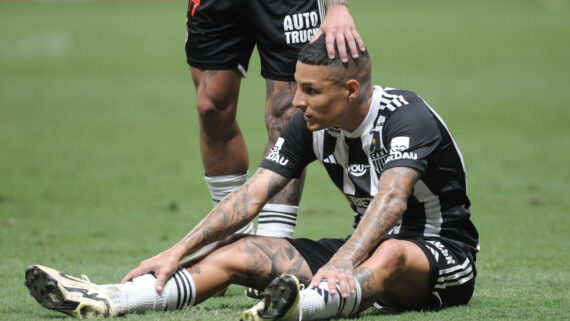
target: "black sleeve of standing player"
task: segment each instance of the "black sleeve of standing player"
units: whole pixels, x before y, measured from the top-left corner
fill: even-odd
[[[275,144],[270,150],[268,154],[261,162],[260,167],[270,170],[288,178],[299,178],[302,174],[304,169],[308,164],[316,159],[313,149],[312,138],[313,136],[311,131],[307,129],[306,124],[301,113],[298,113],[290,119],[281,132]]]
[[[410,167],[424,173],[429,157],[438,147],[442,141],[441,133],[435,116],[423,101],[417,101],[410,104],[398,108],[387,118],[383,128],[383,143],[389,150],[389,154],[386,159],[384,170],[395,167]]]

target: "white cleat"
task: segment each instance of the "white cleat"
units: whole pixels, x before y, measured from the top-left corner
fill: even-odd
[[[60,272],[50,268],[38,265],[27,267],[25,275],[25,283],[31,294],[43,307],[70,315],[78,319],[94,317],[109,317],[118,316],[118,311],[114,303],[110,298],[97,284],[91,283],[87,277],[83,275],[81,279]]]

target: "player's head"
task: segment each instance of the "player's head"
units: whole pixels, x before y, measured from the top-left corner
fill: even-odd
[[[372,91],[371,80],[371,63],[367,51],[359,51],[359,58],[354,59],[349,55],[348,62],[344,63],[339,58],[338,50],[335,44],[335,59],[329,59],[326,48],[325,37],[321,36],[313,42],[306,45],[300,50],[296,67],[295,77],[297,84],[297,90],[293,102],[293,106],[302,109],[309,130],[317,130],[333,126],[348,130],[353,130],[354,125],[359,125],[362,119],[358,119],[362,111],[367,108],[367,103]],[[350,52],[348,46],[346,52]]]
[[[346,51],[348,54],[348,62],[344,63],[341,60],[336,42],[334,43],[335,57],[330,59],[327,52],[325,36],[323,35],[314,41],[302,47],[298,54],[298,61],[308,65],[321,66],[329,66],[331,71],[332,72],[336,72],[338,77],[337,81],[339,85],[344,85],[344,80],[351,78],[357,79],[359,81],[363,84],[370,84],[370,75],[371,67],[370,58],[367,51],[361,51],[357,46],[359,56],[357,59],[353,59],[350,53],[350,48],[346,44]]]

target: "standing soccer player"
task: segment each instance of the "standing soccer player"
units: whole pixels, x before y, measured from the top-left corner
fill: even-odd
[[[354,57],[358,57],[358,48],[364,51],[364,46],[347,8],[347,0],[328,0],[326,4],[324,0],[286,0],[276,1],[254,0],[190,0],[188,7],[186,53],[196,91],[196,106],[199,115],[200,129],[200,145],[206,181],[215,205],[247,180],[249,163],[246,145],[236,119],[239,92],[241,79],[245,77],[253,49],[256,45],[261,61],[261,74],[266,80],[265,120],[268,134],[265,152],[274,144],[285,123],[296,112],[291,103],[295,92],[294,73],[297,53],[301,46],[309,42],[314,36],[322,33],[326,35],[330,55],[334,55],[333,44],[337,43],[343,50],[339,53],[342,61],[348,60],[345,41]],[[280,237],[289,237],[293,234],[304,178],[294,180],[262,209],[259,215],[257,234]],[[253,234],[252,223],[238,231],[244,233]],[[247,106],[243,108],[258,108],[255,106]]]

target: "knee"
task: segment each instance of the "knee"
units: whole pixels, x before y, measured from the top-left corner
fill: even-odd
[[[228,97],[219,97],[215,98],[208,95],[198,95],[196,102],[196,106],[202,129],[205,131],[219,132],[231,127],[232,123],[236,121],[236,111],[237,103]]]
[[[372,262],[376,262],[377,269],[385,271],[389,271],[393,273],[397,273],[403,266],[406,258],[404,249],[400,242],[396,240],[390,239],[385,241],[376,249],[371,258]]]

